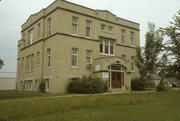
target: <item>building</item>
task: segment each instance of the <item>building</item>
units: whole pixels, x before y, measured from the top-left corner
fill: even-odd
[[[16,73],[14,72],[0,72],[0,90],[15,90],[16,88]]]
[[[28,19],[22,26],[22,32],[21,30],[22,38],[18,41],[17,82],[17,90],[29,90],[36,91],[40,81],[45,79],[46,87],[46,91],[53,93],[66,91],[66,85],[68,84],[68,80],[73,77],[79,77],[86,75],[94,74],[100,77],[104,80],[108,81],[109,89],[130,90],[131,84],[130,86],[131,79],[138,76],[138,70],[135,66],[136,46],[139,46],[139,24],[131,21],[120,18],[106,10],[96,10],[79,5],[63,0],[57,0],[46,8],[35,14],[31,15]]]

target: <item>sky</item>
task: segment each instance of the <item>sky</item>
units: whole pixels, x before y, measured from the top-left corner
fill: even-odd
[[[156,26],[157,30],[160,27],[166,27],[169,25],[169,21],[172,21],[172,17],[176,14],[179,9],[180,11],[180,0],[66,0],[68,1],[85,6],[90,8],[97,9],[107,10],[119,17],[130,20],[136,22],[140,24],[140,36],[141,46],[143,46],[145,42],[145,34],[147,31],[147,26],[148,22],[153,22]],[[1,0],[0,3],[0,58],[4,61],[5,65],[3,67],[0,71],[1,72],[16,72],[17,58],[17,43],[21,38],[21,25],[27,20],[30,15],[38,12],[42,9],[45,8],[53,2],[55,1],[53,0]]]

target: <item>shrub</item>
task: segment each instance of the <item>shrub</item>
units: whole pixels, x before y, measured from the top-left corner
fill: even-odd
[[[167,91],[166,87],[164,85],[162,79],[160,82],[156,87],[156,91],[159,92]]]
[[[38,87],[38,91],[42,93],[46,92],[45,91],[45,81],[43,80],[41,81],[40,82]]]
[[[146,84],[146,80],[142,78],[134,78],[136,79],[132,79],[131,82],[131,89],[134,91],[138,91],[145,90]]]
[[[70,79],[70,81],[68,85],[67,90],[70,93],[74,93],[89,94],[93,94],[106,92],[108,89],[107,83],[104,82],[99,78],[93,75],[89,75],[91,76],[84,76],[81,78],[76,78]]]

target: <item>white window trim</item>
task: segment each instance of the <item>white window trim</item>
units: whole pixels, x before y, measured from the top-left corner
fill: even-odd
[[[74,68],[78,68],[79,66],[79,61],[78,63],[79,60],[79,56],[78,58],[79,54],[79,49],[78,48],[72,48],[71,53],[71,67]],[[77,66],[73,66],[72,63],[72,56],[77,56]],[[77,50],[77,54],[74,54],[72,53],[73,49],[76,49]]]
[[[87,60],[86,60],[86,64],[93,64],[92,63],[92,59],[93,55],[92,54],[92,50],[86,50],[86,59],[88,58],[90,58],[90,63],[87,63]],[[87,54],[87,52],[90,52],[91,54],[89,57]]]
[[[47,58],[46,59],[47,59],[46,67],[47,67],[47,69],[50,69],[51,68],[51,49],[49,47],[46,52],[47,53]],[[49,60],[49,57],[50,57],[50,60]],[[47,64],[50,63],[50,65]],[[48,53],[48,51],[50,52]],[[50,62],[49,61],[50,61]]]
[[[135,32],[130,32],[130,36],[131,46],[134,47],[135,45]],[[133,42],[132,40],[133,37]],[[133,33],[133,34],[132,35],[132,33]]]
[[[110,33],[114,33],[114,27],[113,26],[108,26],[107,28],[107,32]],[[109,31],[109,28],[111,27],[112,31]]]
[[[102,32],[106,32],[107,30],[107,25],[105,24],[101,24],[100,28]],[[102,29],[102,25],[106,26],[105,27],[105,30]]]
[[[86,27],[85,27],[85,30],[87,30],[87,27],[89,27],[90,28],[90,36],[88,36],[86,35],[86,38],[91,38],[92,37],[92,21],[89,20],[86,20]],[[90,22],[90,26],[87,26],[87,22]],[[86,34],[86,33],[85,34]]]
[[[131,56],[131,72],[135,72],[135,56]],[[132,70],[132,62],[133,64],[134,70]]]
[[[73,27],[72,25],[75,24],[77,25],[77,34],[72,33],[72,29],[74,28],[71,28],[71,34],[74,36],[78,36],[79,32],[78,33],[79,29],[79,26],[78,28],[79,22],[79,18],[74,16],[73,15],[72,19],[75,18],[77,19],[77,23],[76,23],[72,21],[71,20],[72,24],[70,25]]]
[[[122,29],[121,30],[121,44],[124,45],[125,45],[126,39],[126,30]],[[122,43],[122,36],[124,36],[124,43]],[[124,35],[123,32],[122,31],[124,31]]]
[[[110,41],[112,40],[108,40],[108,54],[105,53],[105,47],[106,43],[105,45],[105,39],[101,40],[103,41],[103,53],[100,53],[100,55],[106,55],[111,56],[115,56],[115,42],[113,40],[113,54],[110,54],[110,48],[111,46]]]

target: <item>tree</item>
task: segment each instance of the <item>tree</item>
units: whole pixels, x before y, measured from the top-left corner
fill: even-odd
[[[4,67],[4,61],[0,59],[0,69],[1,69],[3,65]]]
[[[146,40],[144,54],[145,64],[144,64],[146,72],[147,79],[149,80],[151,77],[151,75],[156,74],[157,70],[156,71],[158,64],[158,56],[160,53],[162,49],[162,45],[163,35],[158,31],[154,31],[155,29],[155,25],[150,25],[151,24],[153,23],[149,23],[149,26],[150,26],[148,32],[146,34]]]
[[[166,28],[162,28],[160,29],[164,34],[165,35],[169,37],[170,38],[167,42],[166,40],[165,47],[165,48],[170,54],[170,55],[174,56],[173,61],[174,59],[173,67],[173,71],[174,69],[176,79],[180,81],[180,9],[177,13],[177,15],[174,15],[173,20],[175,21],[171,22],[170,21],[170,26],[169,26]]]

